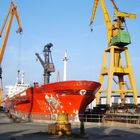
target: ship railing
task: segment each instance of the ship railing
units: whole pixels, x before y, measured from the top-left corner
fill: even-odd
[[[104,123],[112,123],[116,122],[118,123],[133,124],[140,124],[140,114],[119,114],[115,113],[117,114],[80,114],[79,117],[81,121],[85,122],[89,122]]]
[[[101,123],[102,122],[103,114],[79,114],[79,120],[83,122],[92,122]]]

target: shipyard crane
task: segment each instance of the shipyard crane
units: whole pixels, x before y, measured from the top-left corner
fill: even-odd
[[[0,37],[2,37],[2,34],[5,28],[5,31],[4,36],[2,40],[2,44],[0,48],[0,78],[1,82],[0,93],[0,106],[2,102],[2,70],[1,66],[5,50],[9,35],[11,26],[14,16],[16,17],[18,24],[18,29],[16,31],[17,33],[21,33],[22,31],[22,29],[19,15],[17,10],[17,6],[15,5],[13,1],[12,1],[7,13],[3,23],[2,26],[2,28],[0,30]]]
[[[113,22],[112,22],[110,17],[106,6],[104,0],[94,0],[94,4],[91,17],[90,24],[91,26],[92,24],[93,23],[96,12],[97,7],[99,2],[100,2],[100,3],[102,10],[104,18],[105,24],[106,24],[107,36],[108,41],[109,45],[114,45],[119,44],[119,42],[118,42],[115,40],[117,35],[118,35],[118,38],[120,33],[125,34],[127,36],[128,42],[126,42],[124,41],[123,43],[127,45],[128,44],[130,43],[130,37],[128,32],[120,32],[124,30],[125,24],[125,18],[136,18],[136,15],[135,14],[123,12],[119,11],[119,10],[116,5],[114,1],[115,0],[110,0],[114,8],[114,12],[115,16]],[[120,44],[121,46],[122,44],[122,43],[121,41]]]
[[[119,10],[114,1],[115,0],[110,0],[113,6],[114,10],[114,15],[113,22],[111,19],[104,0],[94,0],[94,3],[91,16],[90,25],[93,23],[96,12],[97,7],[99,3],[100,3],[103,14],[106,27],[107,34],[108,46],[105,50],[103,56],[103,60],[100,74],[99,78],[99,82],[103,85],[104,77],[107,76],[107,86],[105,90],[101,89],[103,88],[102,85],[100,89],[97,93],[96,96],[96,100],[97,104],[99,104],[100,96],[101,93],[106,93],[107,95],[107,104],[111,106],[111,94],[113,93],[118,94],[116,93],[120,94],[121,100],[122,100],[122,104],[124,104],[124,100],[125,94],[130,93],[132,93],[134,98],[134,104],[138,105],[137,104],[137,93],[136,84],[135,82],[129,55],[127,45],[131,43],[131,41],[130,36],[126,27],[125,17],[126,18],[136,18],[136,15],[132,13],[128,13],[119,11]],[[113,88],[113,80],[114,76],[118,76],[119,85],[119,89],[115,90]],[[128,78],[130,83],[131,89],[125,89],[124,79],[127,75]],[[122,61],[121,57],[124,52],[125,64],[125,66],[122,65]],[[108,52],[110,56],[109,59],[109,64],[107,67],[107,54]]]
[[[50,76],[52,72],[55,72],[55,66],[54,66],[51,54],[51,50],[50,49],[53,45],[54,44],[50,43],[44,46],[43,54],[44,52],[44,57],[45,59],[44,60],[40,57],[38,53],[35,53],[35,54],[39,60],[42,66],[43,66],[44,72],[44,84],[51,82],[50,81]]]

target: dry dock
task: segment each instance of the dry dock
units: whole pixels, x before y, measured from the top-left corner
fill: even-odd
[[[35,140],[50,140],[54,139],[63,140],[75,140],[79,139],[98,140],[133,140],[131,139],[139,140],[140,138],[140,125],[133,125],[113,123],[109,124],[93,123],[85,123],[85,135],[80,135],[80,125],[78,124],[73,124],[72,127],[72,135],[66,136],[56,136],[48,134],[47,131],[48,125],[44,123],[15,123],[11,120],[4,115],[6,114],[0,113],[0,140],[26,140],[30,139]]]

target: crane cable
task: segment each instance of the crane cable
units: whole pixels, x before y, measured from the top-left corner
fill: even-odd
[[[20,34],[18,41],[18,50],[17,54],[18,52],[17,57],[17,71],[20,71],[21,67],[21,60],[22,56],[21,58],[22,46],[22,34]]]

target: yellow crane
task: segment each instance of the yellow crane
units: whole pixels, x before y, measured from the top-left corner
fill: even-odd
[[[126,27],[125,18],[136,18],[136,15],[131,13],[121,12],[120,12],[115,3],[114,0],[110,0],[113,6],[114,10],[114,17],[113,22],[111,19],[104,0],[94,0],[94,3],[91,16],[90,25],[93,23],[96,12],[97,7],[99,3],[100,3],[102,10],[106,27],[107,33],[108,46],[105,50],[103,56],[103,60],[100,74],[99,78],[99,82],[103,85],[104,80],[105,76],[107,76],[107,83],[106,90],[105,88],[104,90],[102,85],[100,89],[97,93],[96,96],[96,101],[98,105],[100,101],[100,97],[101,93],[106,93],[107,95],[107,104],[111,106],[111,94],[113,93],[118,94],[116,93],[120,94],[121,100],[123,106],[124,102],[125,94],[130,93],[132,93],[134,98],[134,104],[138,105],[137,104],[137,93],[136,84],[135,82],[129,55],[127,45],[131,43],[130,35],[129,34]],[[113,82],[114,76],[118,77],[119,89],[113,89]],[[124,79],[127,76],[130,83],[131,89],[126,89]],[[125,62],[125,66],[122,65],[122,60],[121,58],[124,53]],[[107,67],[107,56],[108,52],[110,56],[109,59],[109,64]]]
[[[19,15],[17,10],[17,6],[13,3],[15,2],[11,2],[11,4],[9,8],[3,23],[2,26],[1,30],[0,31],[0,38],[2,35],[2,33],[6,25],[5,33],[3,38],[1,47],[0,48],[0,78],[1,82],[0,91],[0,106],[2,102],[2,95],[3,97],[2,93],[3,95],[2,90],[2,70],[1,65],[5,50],[9,35],[11,26],[14,16],[16,17],[18,24],[18,28],[16,32],[19,33],[23,32],[22,31],[22,29]]]
[[[114,22],[112,22],[107,9],[105,4],[104,0],[94,0],[94,4],[91,17],[90,24],[91,26],[94,20],[95,15],[98,4],[100,1],[100,3],[102,10],[104,18],[105,24],[106,24],[107,34],[108,43],[111,45],[117,44],[117,42],[114,43],[112,40],[115,38],[113,37],[117,37],[115,36],[120,34],[118,33],[122,33],[120,32],[124,30],[123,22],[124,24],[125,22],[125,18],[136,18],[136,15],[131,13],[122,12],[121,13],[118,9],[114,1],[115,0],[110,0],[112,3],[113,4],[115,17]],[[128,32],[124,32],[127,33],[128,40],[129,38],[130,40]],[[128,43],[128,44],[131,42],[122,42],[124,43]]]

